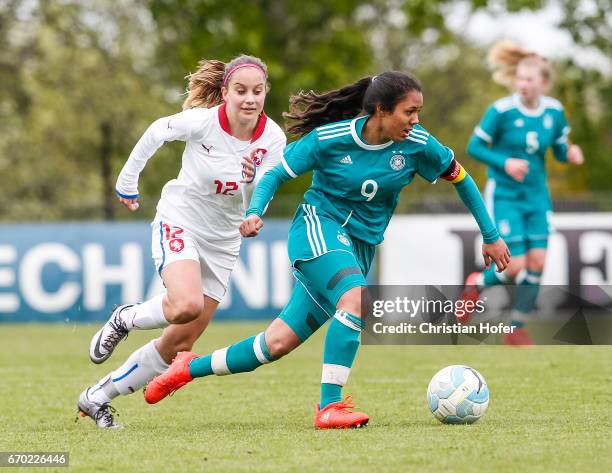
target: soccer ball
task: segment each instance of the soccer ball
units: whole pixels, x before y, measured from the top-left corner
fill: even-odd
[[[452,365],[442,369],[433,377],[429,384],[427,394],[429,407],[434,416],[443,423],[458,424],[471,424],[483,417],[487,409],[489,401],[489,391],[483,376],[471,367],[460,365]]]

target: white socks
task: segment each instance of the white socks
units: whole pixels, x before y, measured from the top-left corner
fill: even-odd
[[[123,365],[100,380],[99,383],[92,387],[88,396],[97,403],[107,403],[119,395],[127,395],[132,393],[143,387],[153,378],[168,369],[169,365],[164,361],[155,347],[155,339],[132,353]]]
[[[169,323],[166,319],[163,312],[163,299],[166,293],[163,293],[135,306],[131,310],[131,314],[127,317],[130,330],[131,329],[143,329],[145,330],[159,328],[163,328],[169,325]]]

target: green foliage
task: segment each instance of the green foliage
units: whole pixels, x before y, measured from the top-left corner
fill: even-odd
[[[230,59],[243,52],[259,56],[268,64],[272,89],[265,105],[270,116],[282,123],[281,113],[287,109],[289,96],[301,90],[327,91],[384,69],[411,69],[424,84],[425,100],[422,123],[463,158],[466,141],[488,103],[508,92],[494,85],[484,63],[485,50],[470,44],[447,29],[445,19],[453,2],[449,0],[341,0],[305,3],[300,0],[136,0],[107,0],[96,2],[7,0],[0,3],[0,83],[0,174],[4,177],[0,192],[0,220],[114,218],[151,218],[162,185],[177,174],[183,145],[176,143],[165,145],[142,173],[140,184],[142,210],[132,216],[118,207],[112,193],[113,182],[139,136],[155,118],[179,111],[187,73],[194,71],[200,58]],[[612,106],[612,78],[580,68],[571,61],[559,65],[554,93],[565,104],[573,127],[572,140],[584,147],[587,164],[581,169],[553,164],[551,175],[554,195],[610,191],[612,139],[609,130]],[[577,0],[559,0],[565,16],[562,24],[582,46],[597,48],[610,58],[612,33],[609,21],[609,0],[595,0],[590,10]],[[497,13],[544,6],[541,0],[471,1],[472,10],[487,9]],[[285,185],[280,192],[292,196],[279,212],[286,215],[309,183],[308,175]],[[416,184],[405,191],[407,195],[434,196],[452,191],[452,186]],[[469,160],[468,167],[482,183],[483,168]],[[406,211],[417,201],[408,197]]]
[[[11,28],[4,34],[14,38],[21,35],[21,41],[9,41],[8,53],[23,59],[14,65],[13,83],[18,93],[3,97],[1,112],[9,123],[9,132],[0,138],[0,174],[13,178],[4,182],[1,190],[3,203],[0,218],[5,220],[42,219],[100,218],[105,198],[112,198],[115,177],[139,135],[157,115],[171,111],[163,97],[164,89],[147,73],[152,65],[139,64],[136,43],[140,31],[134,17],[136,12],[126,8],[96,10],[75,4],[57,4],[53,2],[41,2],[37,9],[21,14],[28,16],[27,22],[19,19],[18,12],[13,9]],[[101,151],[105,145],[114,162],[112,182],[106,184],[101,177]],[[109,129],[108,137],[102,136],[103,126]]]

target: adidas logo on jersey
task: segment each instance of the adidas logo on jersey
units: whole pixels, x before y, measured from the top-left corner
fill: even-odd
[[[353,164],[353,162],[350,156],[351,155],[348,155],[341,159],[340,163],[345,164]]]

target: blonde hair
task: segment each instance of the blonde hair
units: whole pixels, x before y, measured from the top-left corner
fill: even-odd
[[[182,106],[183,110],[195,107],[202,107],[209,108],[223,103],[221,90],[224,85],[224,81],[226,77],[235,67],[245,64],[253,64],[259,68],[264,72],[266,83],[266,90],[268,90],[268,73],[266,64],[258,58],[253,56],[241,55],[231,60],[228,64],[221,61],[215,60],[201,60],[198,64],[198,70],[194,73],[187,75],[185,79],[188,79],[187,96]]]
[[[526,50],[511,41],[501,41],[494,44],[489,51],[487,57],[487,61],[493,72],[493,80],[498,83],[512,89],[519,64],[538,66],[543,79],[550,83],[552,79],[552,73],[549,61],[545,58],[534,52]]]

